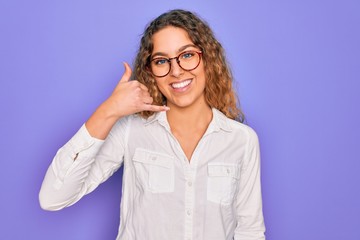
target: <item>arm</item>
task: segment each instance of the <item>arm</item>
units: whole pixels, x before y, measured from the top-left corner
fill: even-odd
[[[129,81],[131,74],[131,68],[125,63],[125,72],[120,81],[109,98],[101,104],[73,138],[58,151],[46,173],[39,195],[40,204],[43,209],[50,210],[58,210],[71,205],[78,201],[84,195],[91,192],[101,183],[110,177],[121,165],[124,151],[124,140],[126,125],[126,118],[124,117],[140,111],[161,111],[168,110],[168,107],[152,105],[153,100],[146,87],[137,81]]]
[[[59,210],[75,203],[85,195],[91,192],[101,183],[107,179],[119,168],[122,163],[122,158],[124,150],[123,145],[123,140],[115,137],[115,133],[120,134],[126,129],[126,122],[123,118],[117,125],[114,132],[110,133],[106,141],[101,140],[91,137],[84,124],[80,129],[57,153],[48,169],[42,184],[39,196],[40,206],[46,210]]]
[[[236,201],[237,219],[237,226],[235,230],[234,240],[266,240],[264,235],[265,229],[262,210],[261,182],[260,181],[260,155],[258,139],[256,133],[250,129],[249,141],[248,143],[247,150],[242,167],[239,189]]]

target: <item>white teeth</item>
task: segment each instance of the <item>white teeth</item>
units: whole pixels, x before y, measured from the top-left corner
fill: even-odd
[[[187,80],[182,82],[176,83],[172,83],[171,86],[176,89],[183,88],[187,86],[191,83],[191,80]]]

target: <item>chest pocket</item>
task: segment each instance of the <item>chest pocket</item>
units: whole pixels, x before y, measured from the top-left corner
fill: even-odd
[[[137,178],[142,186],[147,190],[154,193],[159,193],[174,192],[174,157],[165,154],[154,152],[148,150],[142,149],[136,149],[133,157],[133,161],[136,173]]]
[[[227,205],[233,202],[240,177],[240,166],[235,164],[219,163],[213,163],[208,164],[208,168],[207,191],[207,197],[208,201],[214,202],[220,204]]]

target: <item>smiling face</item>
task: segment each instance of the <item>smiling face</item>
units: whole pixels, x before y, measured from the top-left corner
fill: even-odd
[[[204,91],[206,82],[203,61],[201,60],[197,68],[190,71],[187,71],[181,68],[176,61],[176,59],[171,59],[171,69],[168,75],[164,77],[154,77],[158,87],[161,92],[167,99],[167,105],[171,108],[202,107],[207,106],[204,96]],[[186,31],[181,28],[179,28],[168,26],[157,32],[153,36],[153,46],[152,59],[161,57],[170,58],[178,57],[182,53],[190,51],[200,52],[200,49],[196,47],[189,37]],[[190,56],[185,53],[182,57],[187,58]]]

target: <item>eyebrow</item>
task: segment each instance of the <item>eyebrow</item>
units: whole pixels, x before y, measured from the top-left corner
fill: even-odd
[[[179,48],[177,52],[179,53],[190,47],[192,47],[196,48],[198,47],[193,44],[188,44],[186,45],[185,45]],[[151,59],[152,59],[157,56],[168,56],[168,54],[161,52],[157,52],[151,55]]]

